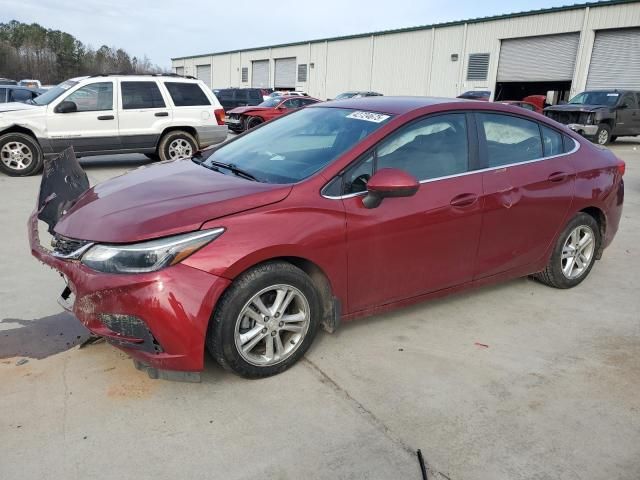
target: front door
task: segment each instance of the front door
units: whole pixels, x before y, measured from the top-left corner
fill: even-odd
[[[470,172],[475,164],[475,155],[470,155],[467,121],[465,113],[454,113],[427,117],[411,123],[388,137],[344,174],[344,202],[346,213],[348,256],[348,293],[349,311],[354,312],[450,287],[471,281],[481,224],[481,174]],[[386,198],[377,208],[366,209],[362,203],[366,182],[375,171],[384,168],[397,168],[412,174],[422,183],[415,196],[404,198]]]
[[[483,180],[484,214],[474,278],[482,278],[534,263],[541,259],[564,224],[573,196],[575,171],[570,156],[563,151],[573,149],[574,141],[567,137],[568,149],[563,144],[563,135],[559,132],[536,122],[515,116],[492,113],[476,113],[482,155],[489,168],[482,174]]]
[[[118,121],[116,108],[114,80],[97,79],[92,83],[86,84],[49,105],[47,111],[47,127],[53,151],[59,152],[72,145],[76,152],[97,152],[118,150],[121,148],[118,133]],[[74,102],[78,111],[66,113],[56,113],[56,107],[63,101]]]
[[[640,113],[634,93],[628,92],[623,95],[618,105],[616,113],[616,127],[613,133],[615,135],[636,135],[640,134]]]

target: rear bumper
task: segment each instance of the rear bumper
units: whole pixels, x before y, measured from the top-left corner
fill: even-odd
[[[567,124],[568,128],[584,136],[595,136],[599,127],[596,125],[570,124]]]
[[[106,338],[108,342],[127,353],[141,364],[154,369],[164,371],[197,372],[203,370],[205,338],[210,317],[219,298],[229,284],[229,280],[180,264],[156,272],[141,274],[107,274],[93,271],[77,261],[64,260],[53,256],[41,246],[38,235],[36,212],[29,219],[29,238],[32,255],[61,273],[67,279],[69,288],[75,297],[71,310],[83,325],[95,334]],[[132,316],[142,321],[148,330],[149,335],[128,336],[107,327],[103,321],[103,315]]]
[[[196,131],[198,136],[199,148],[204,148],[211,145],[219,143],[225,140],[228,133],[228,129],[226,125],[208,125],[206,126],[196,127]]]

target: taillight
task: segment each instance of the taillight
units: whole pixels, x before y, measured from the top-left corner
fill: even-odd
[[[219,125],[224,125],[225,123],[225,113],[224,109],[215,109],[214,112],[215,117],[218,124]]]
[[[625,162],[619,159],[618,160],[617,170],[621,177],[625,174],[626,169],[626,165]]]

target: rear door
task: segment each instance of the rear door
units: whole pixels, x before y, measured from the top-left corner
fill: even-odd
[[[483,278],[532,264],[540,260],[564,224],[573,196],[575,172],[570,155],[564,153],[562,133],[531,120],[512,115],[493,113],[476,113],[481,157],[486,170],[482,174],[484,204],[483,219],[474,278]],[[572,146],[576,143],[567,136],[567,140]]]
[[[164,85],[169,93],[170,99],[173,104],[173,124],[183,126],[217,125],[214,113],[215,105],[214,107],[202,88],[200,83],[190,82],[177,82],[165,81]]]
[[[473,172],[475,155],[475,131],[467,126],[467,119],[464,112],[431,116],[415,121],[385,138],[377,147],[349,169],[344,175],[343,198],[347,219],[349,309],[353,312],[435,291],[470,281],[473,274],[474,261],[481,225],[481,210],[482,174]],[[373,172],[383,168],[397,168],[412,174],[422,182],[418,191],[413,197],[385,199],[377,208],[368,209],[363,206],[362,200],[367,182]]]
[[[116,95],[117,85],[112,79],[96,78],[94,82],[86,83],[65,95],[62,95],[47,107],[46,121],[50,139],[51,146],[54,152],[62,151],[69,146],[73,146],[76,152],[105,152],[117,150],[121,148],[118,130],[118,121],[116,105]],[[67,113],[56,113],[56,108],[62,101],[69,101],[75,103],[78,111]]]
[[[120,80],[120,99],[118,111],[119,119],[119,132],[123,149],[148,149],[155,150],[158,141],[162,131],[172,124],[172,110],[167,107],[167,100],[163,96],[156,80]]]

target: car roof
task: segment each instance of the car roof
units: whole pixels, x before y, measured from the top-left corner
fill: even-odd
[[[442,104],[475,104],[476,102],[472,100],[432,97],[411,97],[407,96],[403,97],[399,96],[374,96],[372,97],[353,98],[341,100],[334,100],[330,102],[324,103],[318,106],[336,107],[352,109],[357,109],[387,113],[397,115],[406,113],[420,108]]]

